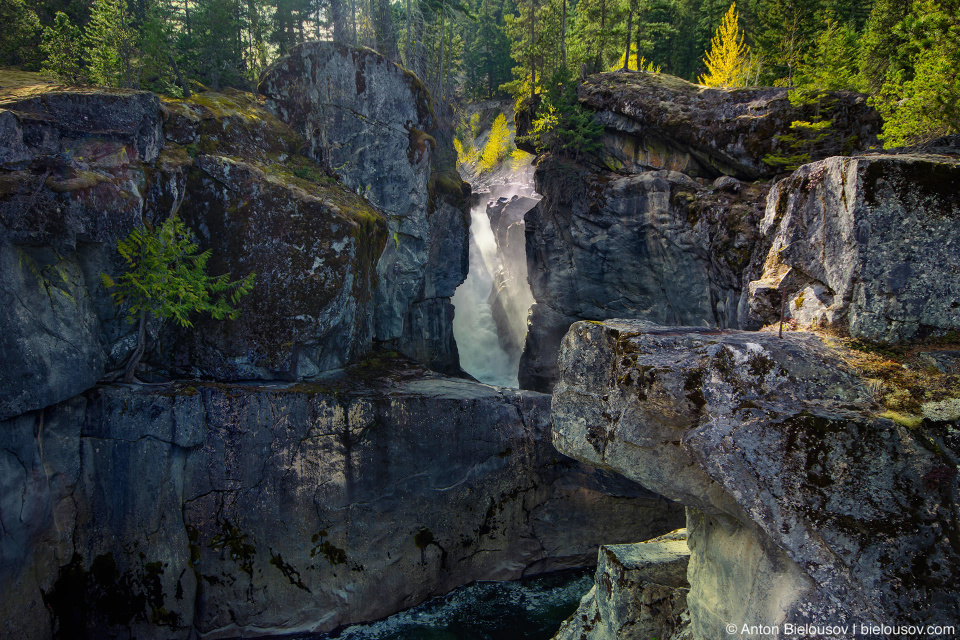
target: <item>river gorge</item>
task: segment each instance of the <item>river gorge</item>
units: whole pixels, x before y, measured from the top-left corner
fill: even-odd
[[[458,172],[452,116],[413,74],[369,49],[316,41],[296,46],[262,75],[257,94],[225,89],[176,100],[147,92],[28,84],[0,88],[0,636],[12,638],[220,639],[258,637],[541,637],[513,607],[546,612],[558,640],[775,638],[785,626],[859,625],[867,637],[895,637],[883,625],[919,625],[954,638],[960,615],[960,138],[946,137],[917,148],[877,150],[880,117],[859,93],[836,92],[833,136],[794,172],[781,172],[764,162],[791,123],[810,115],[788,101],[786,89],[709,89],[663,74],[612,71],[587,77],[578,86],[579,101],[603,127],[602,149],[584,158],[544,152],[510,184],[467,184]],[[215,273],[257,276],[236,320],[197,318],[189,329],[152,319],[137,384],[119,382],[116,373],[137,343],[137,329],[114,302],[101,273],[117,279],[125,268],[116,242],[173,216],[187,223]],[[458,636],[415,627],[416,616],[443,618],[434,598],[447,596],[467,618],[494,600],[513,631],[469,630]],[[529,147],[530,112],[516,113],[517,145]],[[377,636],[353,628],[406,610]]]

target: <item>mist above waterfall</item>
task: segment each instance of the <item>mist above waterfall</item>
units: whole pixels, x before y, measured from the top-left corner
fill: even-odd
[[[471,232],[469,252],[470,265],[467,279],[457,290],[452,300],[456,310],[453,325],[463,369],[482,382],[503,386],[517,387],[519,360],[526,332],[526,316],[533,299],[527,284],[522,215],[537,201],[523,194],[532,194],[532,184],[499,184],[488,193],[493,199],[482,199],[471,208]],[[496,221],[496,233],[491,224],[491,217]]]

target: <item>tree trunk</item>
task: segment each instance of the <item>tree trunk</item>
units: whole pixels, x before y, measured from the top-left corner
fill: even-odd
[[[630,4],[628,22],[626,34],[626,50],[624,62],[622,70],[627,71],[629,70],[629,59],[631,51],[631,39],[633,22],[634,8],[634,2],[631,0]]]
[[[442,102],[444,97],[443,92],[444,67],[445,27],[445,1],[441,6],[440,44],[439,55],[439,73],[438,84],[440,100]]]
[[[605,50],[606,38],[606,27],[605,23],[606,15],[606,0],[601,0],[601,13],[599,46],[597,51],[594,72],[599,72],[603,70],[603,55]]]
[[[146,339],[146,311],[142,311],[138,323],[138,335],[136,347],[131,354],[124,369],[123,383],[132,383],[137,382],[136,377],[136,370],[144,352]]]
[[[347,31],[345,19],[345,13],[343,4],[343,0],[330,0],[330,15],[333,31],[333,41],[341,43],[346,41]]]
[[[535,41],[535,16],[536,4],[535,0],[531,0],[530,11],[530,54],[531,76],[531,101],[535,100],[536,86],[536,64]]]
[[[562,0],[562,17],[561,40],[562,65],[565,69],[567,65],[567,54],[565,41],[567,17],[567,0]]]

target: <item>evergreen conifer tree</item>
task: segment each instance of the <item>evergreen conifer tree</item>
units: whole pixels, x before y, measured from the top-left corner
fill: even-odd
[[[41,50],[45,57],[41,70],[44,75],[63,82],[74,84],[81,83],[84,79],[80,63],[82,51],[80,30],[74,26],[67,15],[62,12],[57,12],[53,26],[44,29],[42,37]]]
[[[744,36],[739,27],[739,18],[736,8],[736,3],[732,3],[724,17],[711,43],[711,50],[706,53],[703,62],[707,69],[707,73],[699,77],[700,84],[713,87],[737,87],[746,85],[746,63],[750,48],[744,41]]]
[[[198,248],[185,224],[174,213],[156,229],[135,228],[127,238],[118,242],[118,251],[127,264],[129,270],[114,281],[107,273],[101,275],[104,286],[113,290],[112,296],[118,305],[127,305],[127,320],[138,323],[138,342],[126,365],[123,379],[126,383],[135,381],[136,368],[145,350],[146,338],[146,321],[152,316],[164,319],[172,319],[183,327],[191,327],[190,314],[195,313],[206,313],[217,319],[236,319],[240,312],[235,306],[241,298],[252,290],[255,274],[251,273],[240,280],[231,282],[227,274],[214,277],[205,274],[211,251],[198,253]]]
[[[136,33],[131,27],[125,0],[94,0],[91,10],[90,20],[86,26],[83,37],[84,57],[87,64],[86,73],[91,83],[116,87],[136,87],[139,73],[132,67]]]

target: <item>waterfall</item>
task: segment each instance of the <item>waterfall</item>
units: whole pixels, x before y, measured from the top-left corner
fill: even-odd
[[[519,196],[518,192],[532,193],[530,189],[513,185],[503,185],[489,194],[499,196],[488,202],[482,200],[471,207],[471,233],[469,251],[469,270],[467,279],[457,290],[452,301],[455,307],[453,327],[459,351],[462,368],[481,382],[502,386],[518,387],[519,360],[526,331],[526,315],[533,300],[526,277],[526,264],[523,243],[523,213],[537,202],[534,198]],[[496,229],[491,224],[491,218],[495,221]]]

